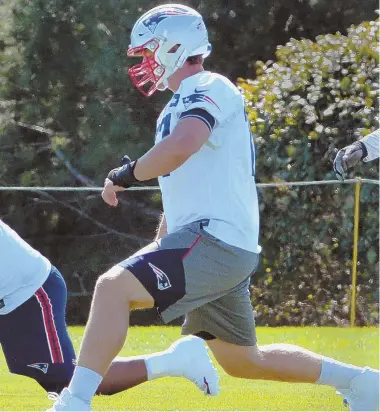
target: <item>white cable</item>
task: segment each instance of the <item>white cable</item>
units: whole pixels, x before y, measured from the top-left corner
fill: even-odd
[[[344,181],[336,180],[307,181],[284,182],[262,183],[255,184],[258,187],[272,187],[295,186],[311,186],[320,185],[343,184],[364,183],[379,185],[379,180],[360,178],[356,178],[354,179],[348,179]],[[43,186],[30,187],[20,186],[0,186],[0,191],[38,191],[61,192],[101,192],[104,187],[65,187]],[[153,191],[160,190],[158,186],[137,186],[126,189],[129,191]]]

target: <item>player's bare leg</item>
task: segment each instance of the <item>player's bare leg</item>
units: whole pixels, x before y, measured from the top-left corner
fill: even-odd
[[[69,410],[88,411],[93,397],[97,391],[116,388],[115,379],[122,385],[134,386],[145,381],[167,376],[183,376],[195,383],[204,393],[215,395],[219,392],[217,375],[209,357],[203,341],[195,337],[186,337],[175,342],[168,350],[134,359],[126,359],[124,367],[117,360],[109,370],[111,362],[117,355],[124,344],[129,324],[129,309],[134,308],[141,308],[152,307],[154,303],[153,299],[139,281],[133,276],[131,272],[119,266],[116,266],[99,278],[95,290],[89,318],[81,346],[76,368],[68,389],[64,389],[61,396],[57,396],[53,411]],[[126,365],[130,367],[123,382],[120,380],[120,373]],[[103,386],[99,386],[103,380],[103,376],[107,376]]]
[[[148,356],[118,357],[113,360],[112,363],[98,388],[97,394],[104,395],[113,395],[125,391],[149,380],[148,377],[148,373],[146,367],[146,362]],[[158,353],[154,355],[160,355]]]
[[[97,394],[106,395],[111,395],[122,392],[147,381],[148,379],[145,360],[144,356],[136,356],[134,357],[118,357],[113,360],[112,363],[97,390]]]
[[[135,308],[148,308],[153,307],[154,303],[153,299],[137,279],[128,271],[118,266],[115,266],[98,279],[95,289],[89,317],[81,345],[77,363],[80,366],[89,368],[100,375],[104,377],[112,361],[123,347],[129,324],[129,310]]]
[[[362,368],[331,359],[294,345],[284,344],[275,344],[260,346],[241,346],[228,343],[216,339],[208,342],[209,346],[214,354],[217,361],[229,375],[241,378],[306,383],[314,383],[332,386],[338,390],[349,402],[351,410],[379,410],[379,371],[367,368]]]
[[[321,361],[322,357],[302,348],[293,345],[281,344],[265,345],[260,347],[256,346],[241,346],[224,342],[220,340],[216,339],[208,342],[209,346],[213,352],[217,360],[227,373],[232,376],[249,379],[257,379],[281,381],[313,383],[319,378],[321,370]]]

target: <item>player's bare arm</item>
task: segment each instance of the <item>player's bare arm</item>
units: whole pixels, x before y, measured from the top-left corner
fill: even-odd
[[[200,150],[200,149],[209,138],[211,133],[208,127],[202,120],[193,117],[183,119],[178,123],[171,134],[157,144],[139,159],[133,162],[130,161],[118,168],[111,171],[107,177],[102,195],[104,201],[111,206],[117,206],[118,203],[116,193],[123,190],[137,182],[148,180],[168,174],[175,170],[188,160],[192,155]]]
[[[210,131],[204,122],[196,118],[186,118],[179,122],[171,134],[156,145],[142,157],[138,161],[134,170],[134,174],[137,180],[142,181],[147,180],[170,173],[179,167],[194,154],[200,150],[200,149],[210,136]]]

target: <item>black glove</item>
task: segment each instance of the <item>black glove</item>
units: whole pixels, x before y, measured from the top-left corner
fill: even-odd
[[[340,180],[344,180],[346,171],[355,165],[361,160],[367,156],[367,150],[363,142],[357,140],[356,142],[338,151],[334,161],[333,167],[337,177]]]
[[[107,178],[112,181],[114,185],[120,186],[126,188],[130,187],[134,184],[139,182],[134,175],[134,169],[136,165],[137,161],[132,161],[126,154],[122,159],[120,167],[113,169],[108,173]]]

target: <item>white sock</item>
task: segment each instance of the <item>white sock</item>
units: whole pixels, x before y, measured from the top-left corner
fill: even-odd
[[[353,365],[343,363],[335,360],[331,358],[323,358],[322,363],[321,374],[319,378],[316,382],[317,384],[328,385],[335,387],[337,389],[348,389],[350,386],[350,382],[352,379],[363,371],[363,368],[357,367]]]
[[[148,380],[152,380],[158,378],[166,376],[170,376],[170,372],[172,363],[172,356],[171,352],[163,351],[165,352],[160,352],[147,355],[144,356],[145,364],[146,364],[147,374]]]
[[[91,401],[97,390],[103,378],[102,376],[90,369],[76,365],[73,376],[68,388],[71,394],[76,397],[79,398],[87,403],[91,403]]]

